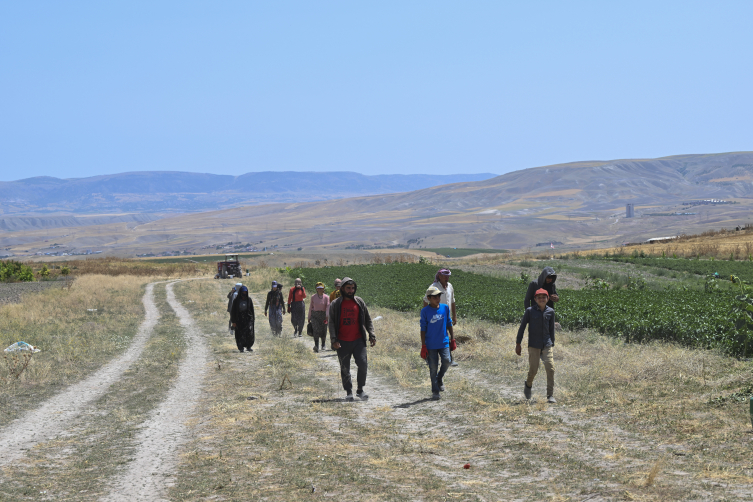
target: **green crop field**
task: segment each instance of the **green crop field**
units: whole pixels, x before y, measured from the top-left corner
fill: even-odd
[[[508,253],[508,250],[498,249],[485,249],[463,248],[428,248],[425,250],[434,252],[443,256],[447,256],[452,258],[463,257],[480,253]]]
[[[646,289],[592,290],[566,290],[559,290],[561,301],[556,304],[557,320],[567,329],[592,328],[607,335],[619,337],[632,342],[659,340],[671,341],[694,347],[719,347],[731,354],[747,356],[753,348],[753,337],[750,332],[741,336],[730,329],[730,312],[735,296],[728,292],[716,292],[668,290],[664,293]],[[424,291],[432,283],[437,266],[422,264],[393,263],[389,264],[315,268],[290,269],[291,277],[301,277],[308,291],[313,291],[316,282],[321,281],[330,287],[335,278],[349,276],[358,284],[358,294],[369,304],[401,311],[420,311]],[[459,317],[477,318],[502,323],[518,323],[524,312],[523,302],[527,285],[517,280],[502,279],[458,270],[453,272],[451,279],[456,292],[456,300]]]
[[[226,255],[224,254],[208,255],[200,255],[196,256],[192,255],[170,257],[150,258],[142,258],[146,261],[163,264],[182,263],[215,263],[219,261],[224,261]],[[266,253],[243,253],[238,255],[240,259],[258,256]]]
[[[729,279],[730,275],[735,275],[739,277],[744,281],[753,282],[753,262],[747,261],[738,261],[708,260],[677,258],[663,258],[620,256],[612,256],[605,258],[607,260],[649,267],[654,267],[695,274],[703,276],[708,276],[717,273],[723,278]]]

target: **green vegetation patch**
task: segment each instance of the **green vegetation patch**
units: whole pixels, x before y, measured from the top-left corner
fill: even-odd
[[[749,261],[734,261],[708,260],[677,258],[661,258],[622,256],[612,256],[604,259],[617,262],[628,263],[640,266],[653,267],[660,268],[706,276],[712,275],[716,273],[725,278],[735,275],[746,281],[753,282],[753,262]]]
[[[484,253],[508,253],[508,250],[500,249],[486,249],[464,248],[428,248],[425,250],[434,252],[443,256],[448,256],[452,258],[463,257],[475,254]]]
[[[734,294],[727,292],[684,291],[670,290],[663,293],[655,290],[637,288],[633,289],[601,290],[559,290],[561,300],[556,305],[557,319],[565,329],[592,328],[611,336],[624,337],[626,341],[643,342],[654,340],[672,341],[686,345],[705,348],[718,347],[732,354],[745,356],[753,350],[753,334],[732,329]],[[432,283],[437,266],[422,264],[395,263],[378,265],[356,265],[343,267],[299,268],[290,270],[291,277],[301,277],[308,291],[313,291],[316,281],[322,281],[329,287],[335,278],[352,277],[358,283],[358,294],[369,304],[406,312],[420,310],[425,289]],[[500,323],[519,323],[524,311],[523,301],[528,281],[495,278],[454,269],[451,280],[456,292],[456,300],[459,316],[487,320]]]
[[[0,261],[0,282],[29,282],[34,280],[33,270],[28,266],[12,260],[5,261]]]

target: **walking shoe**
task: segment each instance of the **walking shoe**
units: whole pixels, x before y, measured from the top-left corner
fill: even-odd
[[[245,351],[243,349],[239,349],[239,352],[242,353]]]
[[[314,352],[317,353],[319,352],[319,347],[317,346],[316,345],[313,349]]]
[[[345,400],[349,402],[355,401],[353,396],[352,391],[348,391]]]
[[[438,385],[439,391],[445,391],[445,388],[442,381],[438,381],[437,383]]]
[[[527,386],[527,382],[524,382],[524,395],[526,399],[531,399],[531,391],[532,387]]]
[[[457,362],[453,360],[451,363],[451,366],[456,367],[458,366],[458,363]]]
[[[436,401],[441,399],[441,395],[438,393],[433,393],[431,399]]]
[[[360,398],[362,400],[367,400],[369,396],[368,395],[364,393],[363,389],[358,389],[356,393],[356,396]]]
[[[551,395],[547,397],[547,402],[553,404],[557,402],[555,398]]]

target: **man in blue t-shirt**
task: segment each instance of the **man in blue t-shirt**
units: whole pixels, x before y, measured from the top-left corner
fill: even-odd
[[[432,387],[432,400],[440,400],[440,391],[444,391],[443,378],[451,363],[450,351],[456,348],[453,332],[451,313],[448,305],[440,303],[441,291],[435,286],[430,286],[426,293],[429,304],[421,310],[420,326],[422,347],[421,352],[421,357],[427,360],[430,370],[430,375]],[[438,365],[440,357],[442,364],[438,372]]]

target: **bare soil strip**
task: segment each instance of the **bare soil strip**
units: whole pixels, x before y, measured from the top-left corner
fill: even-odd
[[[172,484],[170,479],[177,463],[177,453],[179,446],[188,439],[188,428],[186,423],[191,416],[199,400],[209,354],[209,350],[203,334],[196,327],[188,311],[176,300],[172,283],[167,286],[167,301],[178,317],[187,341],[186,357],[180,364],[176,383],[169,392],[166,398],[155,410],[136,439],[136,453],[133,461],[129,463],[126,471],[114,481],[112,491],[104,500],[116,501],[123,500],[162,500],[162,494],[168,486]]]
[[[154,302],[153,289],[156,282],[147,285],[143,300],[145,311],[145,318],[131,344],[123,355],[109,363],[89,377],[50,399],[37,409],[27,413],[9,424],[0,433],[0,466],[5,465],[25,455],[25,452],[39,443],[50,439],[64,432],[69,423],[82,412],[85,407],[105,394],[110,386],[119,380],[125,371],[139,358],[159,319],[159,312]]]

